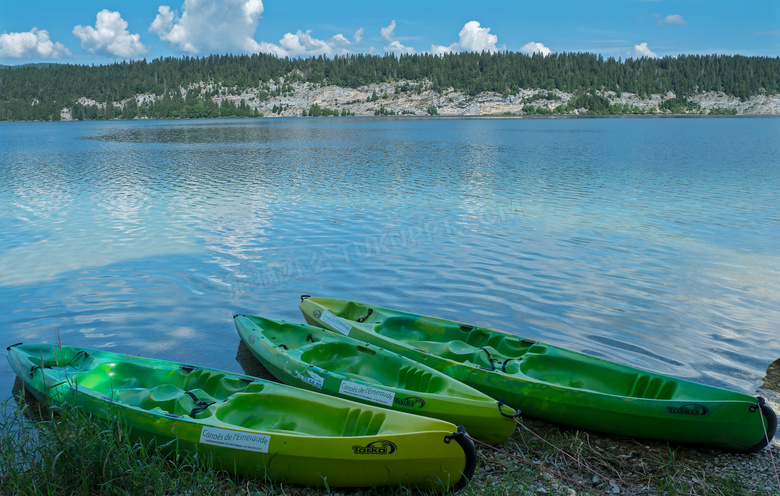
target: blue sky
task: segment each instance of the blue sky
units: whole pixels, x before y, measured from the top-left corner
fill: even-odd
[[[715,54],[780,57],[780,0],[575,0],[488,2],[451,0],[378,2],[351,0],[335,2],[319,1],[233,0],[135,0],[131,2],[111,0],[0,0],[0,64],[15,65],[40,62],[95,64],[173,56],[263,52],[283,56],[332,56],[353,53],[442,53],[466,51],[507,51],[533,53],[589,52],[615,58],[675,56],[681,54]]]

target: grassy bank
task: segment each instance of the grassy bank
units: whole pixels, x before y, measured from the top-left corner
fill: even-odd
[[[480,463],[475,478],[458,493],[463,496],[537,494],[556,495],[615,494],[670,495],[776,495],[779,489],[768,469],[769,451],[751,455],[731,455],[705,450],[673,449],[663,444],[651,444],[599,436],[574,430],[565,430],[539,421],[523,421],[511,439],[500,446],[501,452],[487,446],[479,446]],[[84,495],[111,494],[146,495],[262,495],[309,496],[330,493],[326,488],[309,488],[238,477],[212,469],[209,460],[185,453],[162,454],[129,438],[126,430],[117,420],[97,422],[77,410],[58,413],[48,411],[36,402],[27,400],[15,411],[6,404],[0,423],[0,494]],[[390,495],[421,494],[404,488],[383,488],[367,490],[334,490],[333,494],[348,496],[373,494]],[[745,480],[746,473],[759,474],[758,480]]]

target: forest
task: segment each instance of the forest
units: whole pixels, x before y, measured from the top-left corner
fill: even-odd
[[[451,88],[469,95],[492,92],[508,95],[523,89],[558,90],[573,94],[592,111],[606,113],[604,100],[596,92],[632,93],[641,97],[672,92],[683,108],[687,97],[704,92],[719,92],[745,100],[756,94],[780,94],[780,58],[715,55],[685,55],[674,57],[617,60],[586,53],[563,53],[546,56],[507,52],[492,53],[482,52],[443,55],[419,54],[398,56],[357,54],[332,58],[280,58],[265,54],[239,55],[216,55],[119,62],[114,64],[94,66],[63,64],[16,66],[0,66],[0,121],[59,120],[63,108],[71,109],[72,118],[86,120],[142,117],[165,118],[261,116],[245,103],[217,103],[212,97],[226,94],[239,95],[246,90],[254,90],[260,100],[295,91],[292,83],[305,82],[313,85],[358,88],[375,83],[398,83],[400,92],[416,83],[438,92]],[[197,84],[211,89],[207,91],[186,92]],[[139,106],[136,96],[154,95]],[[101,105],[82,103],[98,101]]]

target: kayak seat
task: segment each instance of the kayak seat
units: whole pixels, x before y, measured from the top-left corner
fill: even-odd
[[[540,347],[535,343],[526,339],[496,335],[491,338],[488,342],[488,346],[495,348],[498,353],[509,358],[520,358],[529,352],[544,352],[544,348],[539,351]]]
[[[159,379],[167,376],[167,372],[156,372],[140,364],[124,362],[114,362],[110,363],[102,363],[96,366],[78,382],[82,386],[98,391],[110,396],[111,392],[119,389],[141,387],[162,382],[166,382]]]
[[[190,390],[201,389],[205,393],[219,401],[223,401],[233,394],[250,390],[257,387],[252,385],[254,381],[228,377],[223,373],[215,373],[198,369],[188,375],[186,379],[180,386],[183,390]]]
[[[457,340],[445,342],[420,340],[421,341],[408,341],[408,344],[414,348],[436,355],[458,361],[472,356],[478,349],[462,341]]]
[[[491,348],[487,348],[487,352],[482,348],[476,347],[460,340],[447,341],[449,342],[427,341],[420,341],[408,343],[416,348],[432,354],[458,362],[465,363],[471,363],[480,367],[492,369],[490,355],[495,359],[507,359]]]
[[[238,378],[222,377],[209,393],[218,400],[223,401],[234,394],[244,392],[255,392],[263,390],[263,385],[259,382],[253,379],[247,378]]]
[[[115,402],[147,410],[159,409],[164,412],[173,413],[175,409],[175,404],[178,398],[183,394],[183,390],[171,384],[163,384],[152,388],[124,388],[115,390],[113,397]]]
[[[467,336],[463,340],[468,344],[477,348],[492,348],[491,354],[497,354],[501,355],[505,358],[517,358],[521,357],[530,350],[537,343],[517,337],[496,332],[492,332],[477,328],[461,325],[461,336]]]
[[[274,387],[268,387],[262,394],[237,394],[222,403],[216,411],[216,418],[225,424],[253,430],[298,432],[304,434],[318,436],[355,436],[376,435],[384,425],[386,418],[385,413],[357,408],[346,409],[341,406],[334,406],[321,400],[305,399],[288,390],[280,391]],[[317,411],[318,416],[301,415],[300,412]]]
[[[149,411],[155,411],[159,413],[185,416],[207,403],[215,403],[217,400],[204,391],[198,389],[187,392],[172,384],[163,384],[152,388],[127,388],[115,390],[112,398],[115,402]],[[208,410],[204,410],[198,417],[208,416]]]
[[[376,333],[420,349],[449,358],[458,361],[468,360],[481,366],[491,366],[486,356],[479,358],[480,349],[489,348],[494,358],[520,358],[536,343],[521,338],[501,333],[490,332],[480,328],[452,323],[432,322],[405,316],[393,316],[374,326]]]
[[[597,362],[583,362],[580,358],[549,354],[542,355],[528,354],[520,363],[520,371],[527,376],[540,381],[569,388],[573,388],[607,394],[623,396],[631,396],[631,391],[635,388],[636,372],[626,372],[610,367],[606,367]]]
[[[355,369],[359,365],[362,360],[354,346],[344,343],[321,343],[321,342],[307,348],[300,356],[301,361],[335,373],[340,373]]]
[[[123,404],[145,410],[151,410],[158,408],[165,412],[173,413],[175,400],[184,392],[179,388],[170,384],[164,384],[151,389],[139,387],[137,388],[123,388],[114,390],[112,397],[114,402]]]
[[[326,370],[334,374],[348,377],[370,383],[392,385],[396,379],[397,369],[388,366],[384,360],[376,359],[376,352],[368,346],[356,346],[350,343],[336,341],[334,342],[320,342],[311,346],[300,355],[300,361]]]
[[[373,330],[378,334],[403,342],[418,341],[430,338],[430,334],[424,329],[420,328],[420,324],[424,322],[423,320],[402,316],[390,317],[375,325]]]

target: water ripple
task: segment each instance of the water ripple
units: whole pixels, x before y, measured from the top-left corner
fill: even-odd
[[[780,318],[780,219],[777,192],[780,181],[779,119],[621,119],[479,120],[281,119],[223,121],[0,124],[0,303],[0,334],[8,341],[61,341],[239,370],[234,358],[238,340],[230,316],[241,311],[300,321],[296,304],[301,293],[339,296],[495,328],[618,361],[753,393],[767,365],[780,355],[776,325]],[[0,367],[0,379],[9,383],[10,369]]]

